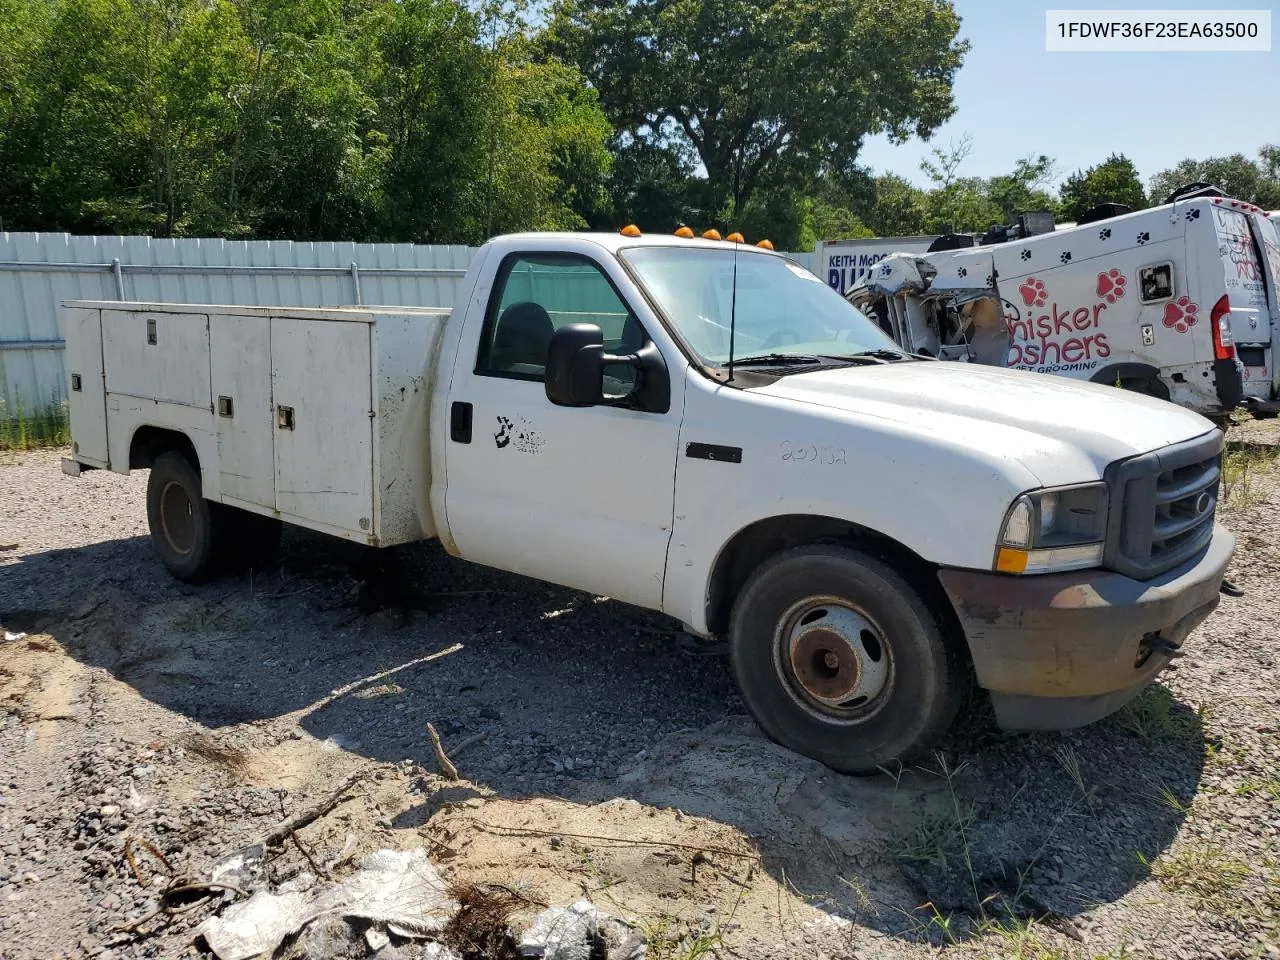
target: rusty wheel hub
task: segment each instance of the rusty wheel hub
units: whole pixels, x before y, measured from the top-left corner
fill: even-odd
[[[789,687],[812,709],[852,719],[876,708],[876,700],[888,687],[890,664],[887,645],[879,629],[868,617],[841,601],[815,598],[798,605],[784,620],[779,635],[779,664]]]

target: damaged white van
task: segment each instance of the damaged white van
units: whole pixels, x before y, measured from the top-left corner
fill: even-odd
[[[1207,185],[1196,185],[1160,207],[1120,214],[1112,204],[1102,205],[1073,228],[1052,230],[1003,242],[973,245],[973,238],[956,237],[957,248],[924,254],[898,253],[882,260],[876,273],[847,294],[906,350],[947,359],[1016,368],[1118,386],[1183,405],[1220,420],[1242,405],[1261,417],[1280,411],[1280,364],[1278,360],[1280,248],[1276,225],[1261,208],[1225,197]]]

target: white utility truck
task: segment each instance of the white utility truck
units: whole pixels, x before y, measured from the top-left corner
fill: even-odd
[[[846,295],[881,324],[904,349],[949,359],[1010,367],[1127,387],[1222,419],[1242,403],[1257,416],[1273,416],[1280,408],[1280,298],[1280,241],[1275,223],[1258,207],[1222,196],[1214,188],[1198,188],[1172,197],[1172,203],[1141,211],[1108,216],[1108,204],[1073,228],[1052,230],[1018,239],[919,254],[904,252],[883,259],[874,274]]]
[[[1235,539],[1215,521],[1223,434],[1198,414],[1150,398],[1028,373],[914,359],[814,274],[781,255],[738,244],[671,237],[547,233],[496,237],[476,253],[452,310],[362,307],[327,309],[72,302],[64,310],[74,454],[64,471],[149,469],[148,510],[154,548],[175,576],[193,581],[254,557],[288,522],[379,548],[435,536],[452,555],[670,614],[700,636],[729,636],[734,676],[753,715],[775,740],[842,771],[865,771],[920,751],[949,727],[972,670],[1006,729],[1067,728],[1102,718],[1130,699],[1176,656],[1189,633],[1214,610]]]

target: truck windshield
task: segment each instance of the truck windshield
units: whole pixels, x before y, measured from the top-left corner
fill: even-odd
[[[783,257],[741,249],[736,250],[736,305],[734,296],[735,250],[669,246],[630,247],[619,254],[683,339],[709,366],[726,364],[730,351],[730,319],[733,314],[735,330],[733,354],[735,361],[756,357],[844,357],[872,355],[906,357],[899,348],[875,323],[808,270]]]

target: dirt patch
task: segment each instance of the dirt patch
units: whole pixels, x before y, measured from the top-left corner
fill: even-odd
[[[339,880],[374,849],[425,849],[456,889],[508,890],[514,922],[584,896],[647,931],[653,958],[968,957],[1280,957],[1280,705],[1279,484],[1267,447],[1280,441],[1277,424],[1251,425],[1222,518],[1241,538],[1231,575],[1247,596],[1225,597],[1172,670],[1120,715],[1076,732],[1002,737],[980,715],[966,716],[940,755],[916,768],[847,779],[773,745],[743,716],[722,658],[681,647],[668,620],[632,608],[453,561],[431,544],[404,550],[389,588],[357,547],[289,530],[279,565],[195,588],[175,583],[156,564],[145,536],[144,475],[63,477],[54,451],[0,463],[0,544],[17,548],[0,552],[0,627],[27,635],[0,648],[0,939],[6,959],[94,956],[100,960],[202,954],[191,933],[214,904],[125,931],[118,928],[155,910],[158,885],[196,875],[361,770],[370,776],[339,805],[275,850],[265,868],[274,884],[315,870]],[[442,781],[426,724],[437,730],[465,780]],[[135,874],[123,852],[131,837],[158,850]],[[1020,909],[997,910],[993,889]]]

